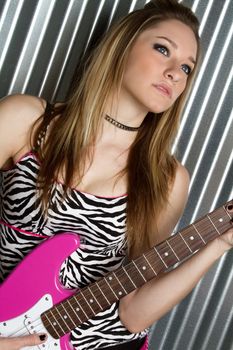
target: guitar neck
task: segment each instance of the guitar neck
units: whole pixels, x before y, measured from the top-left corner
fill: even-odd
[[[161,273],[166,271],[176,264],[181,262],[188,257],[192,255],[203,247],[209,242],[222,234],[232,227],[233,207],[233,200],[200,219],[151,249],[141,256],[115,271],[108,274],[103,278],[96,282],[78,291],[78,293],[69,298],[45,312],[41,316],[43,323],[50,334],[55,338],[59,338],[87,320],[91,318],[99,312],[104,310],[118,300],[144,284]]]

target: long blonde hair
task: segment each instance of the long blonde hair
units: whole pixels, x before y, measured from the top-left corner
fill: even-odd
[[[56,108],[52,116],[61,115],[54,122],[50,130],[48,138],[39,153],[43,159],[38,178],[38,186],[42,192],[42,199],[45,204],[49,204],[49,196],[54,179],[63,172],[66,192],[76,179],[78,184],[82,180],[85,160],[92,157],[91,148],[95,143],[96,134],[105,111],[106,105],[111,91],[119,91],[121,84],[128,55],[132,46],[140,33],[162,21],[176,19],[186,24],[193,30],[199,49],[198,21],[191,10],[173,0],[155,0],[147,4],[144,9],[136,10],[125,17],[107,33],[92,55],[87,65],[76,89],[65,105]],[[150,246],[156,230],[155,224],[157,215],[161,211],[168,199],[169,189],[174,179],[177,164],[175,159],[171,154],[171,146],[175,136],[179,122],[179,118],[195,69],[188,78],[187,88],[170,109],[157,115],[150,113],[146,116],[133,144],[130,149],[126,170],[128,179],[127,224],[127,238],[129,254],[132,258]],[[36,129],[33,144],[48,122],[44,119]]]

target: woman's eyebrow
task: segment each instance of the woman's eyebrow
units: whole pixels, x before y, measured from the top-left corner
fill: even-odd
[[[178,48],[177,44],[172,40],[170,38],[163,36],[155,36],[158,38],[166,40],[176,49]],[[194,64],[196,63],[196,62],[193,57],[191,57],[191,56],[187,58]]]

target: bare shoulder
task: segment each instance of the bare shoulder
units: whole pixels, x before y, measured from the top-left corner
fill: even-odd
[[[181,164],[178,161],[174,181],[169,191],[168,200],[166,205],[159,215],[156,223],[159,235],[160,240],[166,239],[173,231],[175,227],[182,215],[188,198],[189,186],[190,179],[189,174],[186,168]]]
[[[2,121],[9,120],[8,121],[20,122],[21,125],[28,122],[30,125],[31,120],[36,118],[43,113],[46,104],[44,100],[40,98],[33,96],[16,94],[18,95],[11,95],[3,98],[0,102],[0,117]]]
[[[44,112],[45,106],[45,101],[37,97],[26,95],[13,95],[3,98],[0,102],[0,168],[11,158],[24,147],[26,147],[29,140],[29,133],[33,124],[40,116]]]
[[[187,170],[181,163],[177,162],[177,166],[176,171],[174,182],[170,190],[170,194],[171,198],[179,194],[179,197],[185,195],[183,196],[187,196],[188,189],[190,180],[190,178],[189,174]]]

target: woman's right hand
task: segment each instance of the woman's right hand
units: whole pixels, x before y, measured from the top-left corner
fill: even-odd
[[[19,350],[27,346],[34,346],[42,344],[46,341],[46,337],[47,338],[45,334],[31,334],[33,335],[29,335],[20,337],[14,337],[10,338],[4,337],[0,337],[0,350]]]

